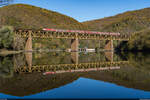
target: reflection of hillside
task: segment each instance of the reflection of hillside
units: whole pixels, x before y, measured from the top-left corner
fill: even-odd
[[[68,84],[72,82],[78,78],[79,76],[77,74],[73,73],[69,73],[53,75],[49,75],[45,76],[40,73],[34,73],[32,74],[26,74],[16,75],[13,77],[9,79],[5,79],[1,78],[0,81],[0,92],[3,93],[16,96],[24,96],[33,94],[48,90],[60,87],[61,86]]]
[[[102,81],[109,82],[119,85],[124,86],[129,88],[133,88],[143,90],[150,91],[149,85],[150,83],[150,81],[148,73],[144,73],[144,74],[138,70],[134,67],[126,67],[125,66],[120,69],[121,70],[116,70],[98,71],[85,72],[71,73],[66,73],[50,75],[42,75],[41,73],[23,74],[17,75],[19,74],[15,74],[15,76],[11,78],[7,79],[0,78],[0,92],[3,93],[12,95],[17,96],[23,96],[30,95],[44,91],[49,90],[60,87],[64,85],[66,85],[74,81],[80,77],[84,77]]]
[[[13,76],[14,69],[13,64],[12,57],[0,57],[0,77],[7,78],[9,78]]]
[[[33,65],[37,65],[50,64],[54,64],[67,63],[71,63],[71,62],[70,58],[71,60],[70,54],[69,54],[62,52],[59,53],[53,52],[49,53],[33,53]]]
[[[71,53],[61,52],[51,52],[49,53],[33,53],[33,65],[37,65],[50,64],[68,64],[73,63],[71,60],[72,56],[71,58],[72,54]],[[78,63],[92,62],[107,61],[106,58],[105,53],[103,52],[99,52],[101,53],[89,53],[85,54],[83,53],[79,53],[78,61],[79,61]],[[119,60],[117,61],[122,61],[122,59],[114,59],[115,61]],[[118,58],[119,57],[114,55],[114,58]]]
[[[96,80],[104,81],[113,83],[119,85],[124,86],[128,88],[140,89],[141,90],[150,91],[150,87],[149,86],[150,82],[150,78],[149,78],[150,76],[149,71],[141,71],[141,69],[137,69],[136,67],[126,66],[128,67],[123,67],[119,70],[113,70],[100,72],[96,71],[98,72],[93,72],[85,73],[84,72],[83,77],[90,78]]]

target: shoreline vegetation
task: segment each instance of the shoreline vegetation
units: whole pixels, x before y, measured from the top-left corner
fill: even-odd
[[[17,51],[4,49],[0,49],[0,56],[4,56],[12,54],[16,54],[24,52],[22,51]]]
[[[13,28],[10,26],[2,26],[4,27],[0,28],[0,55],[1,55],[5,56],[3,55],[14,54],[19,52],[21,51],[17,51],[13,50],[13,45],[14,37]]]

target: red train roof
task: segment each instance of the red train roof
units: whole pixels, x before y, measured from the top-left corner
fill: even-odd
[[[57,29],[47,28],[43,28],[44,31],[48,31],[59,32],[66,32],[79,33],[92,34],[96,34],[109,35],[120,35],[120,33],[116,33],[108,32],[103,32],[91,31],[77,30],[69,30]]]

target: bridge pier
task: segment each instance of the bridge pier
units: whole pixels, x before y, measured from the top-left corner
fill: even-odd
[[[113,40],[107,40],[106,42],[105,49],[104,47],[105,51],[113,51],[114,50],[113,45]]]
[[[29,52],[25,53],[26,60],[28,67],[32,67],[32,52]]]
[[[111,62],[113,62],[113,60],[114,52],[107,52],[106,50],[105,55],[106,59]]]
[[[26,60],[28,67],[29,70],[27,71],[32,72],[32,68],[31,70],[32,66],[32,52],[26,52],[25,54]]]
[[[108,40],[106,41],[105,50],[106,51],[105,54],[106,58],[110,61],[113,62],[113,57],[114,53],[113,50],[114,52],[113,44],[113,40]]]
[[[78,52],[78,48],[79,42],[78,38],[74,38],[76,39],[72,39],[71,42],[71,52]]]
[[[25,51],[32,51],[32,38],[31,33],[33,32],[29,31],[28,39],[27,39],[25,47]]]
[[[77,64],[79,63],[79,53],[77,52],[71,52],[71,59],[72,63]]]

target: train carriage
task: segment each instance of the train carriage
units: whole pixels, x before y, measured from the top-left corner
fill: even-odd
[[[69,30],[57,29],[47,28],[43,28],[43,31],[47,31],[60,32],[66,32],[77,33],[90,34],[94,34],[107,35],[117,36],[121,34],[119,33],[105,32],[101,32],[91,31],[77,30]]]

